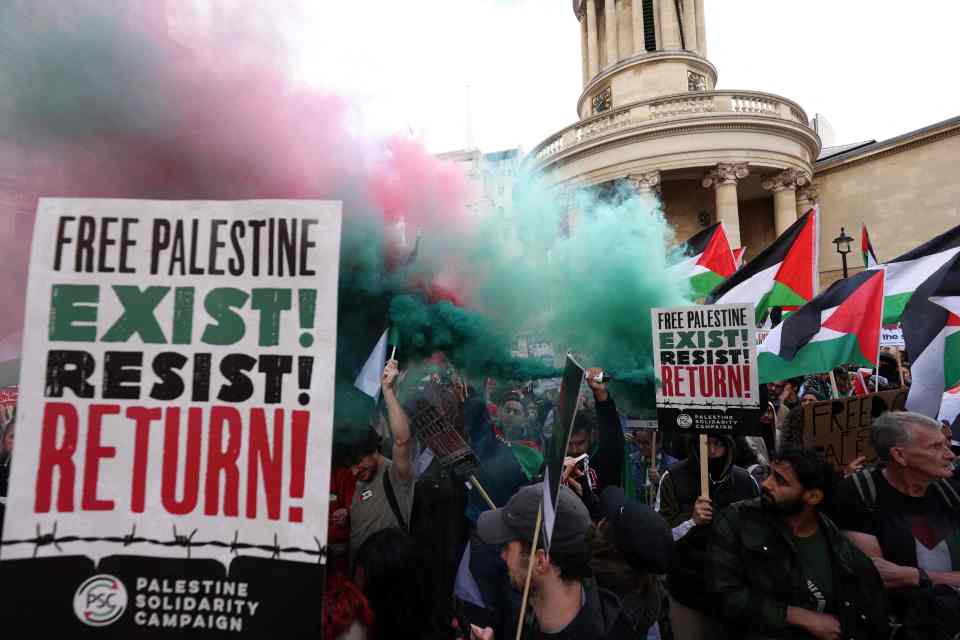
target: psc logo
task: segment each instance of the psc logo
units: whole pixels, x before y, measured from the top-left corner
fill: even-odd
[[[680,413],[677,417],[676,421],[678,426],[682,428],[690,428],[693,424],[693,417],[686,413]]]
[[[128,595],[125,587],[121,581],[112,575],[101,574],[92,577],[83,582],[75,593],[73,605],[75,613],[81,622],[90,626],[99,627],[110,625],[118,620],[125,611],[128,601]]]

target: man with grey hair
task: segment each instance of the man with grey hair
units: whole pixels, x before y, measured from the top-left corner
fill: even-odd
[[[960,534],[960,496],[948,481],[953,475],[955,458],[938,422],[926,416],[908,412],[888,412],[875,419],[871,432],[871,441],[880,463],[876,469],[859,471],[842,481],[837,489],[834,511],[836,524],[856,546],[872,559],[891,597],[892,608],[904,625],[904,638],[951,637],[960,631]]]

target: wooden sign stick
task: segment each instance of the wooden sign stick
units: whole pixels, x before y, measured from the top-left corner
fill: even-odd
[[[540,533],[543,507],[542,502],[538,510],[532,544],[530,558],[524,588],[516,635],[516,640],[521,640],[530,587]]]
[[[469,480],[474,487],[478,490],[484,500],[489,506],[491,510],[496,510],[497,508],[495,504],[492,500],[489,495],[484,489],[474,474],[469,475]]]
[[[651,468],[656,468],[657,450],[657,431],[652,431],[651,436],[651,457],[650,464]],[[651,489],[648,493],[649,506],[652,508],[655,503],[655,497],[658,489],[651,484]],[[648,478],[645,480],[649,481],[649,469],[648,472]]]
[[[900,388],[904,388],[906,386],[905,381],[905,370],[902,363],[902,351],[898,348],[895,352],[898,369],[900,376]]]
[[[708,436],[705,434],[699,434],[700,466],[700,474],[701,496],[709,498],[709,485],[708,462],[709,455],[708,442]]]

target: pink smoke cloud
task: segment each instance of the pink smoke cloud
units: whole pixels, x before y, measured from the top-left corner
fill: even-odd
[[[350,125],[351,105],[336,93],[297,86],[286,75],[283,60],[264,49],[257,55],[238,51],[240,45],[228,29],[169,38],[151,7],[151,19],[138,20],[136,14],[117,19],[111,25],[150,53],[135,86],[109,85],[99,101],[83,103],[78,109],[107,108],[108,115],[67,111],[49,128],[41,120],[26,128],[1,122],[6,113],[0,108],[0,263],[0,337],[21,329],[30,240],[37,197],[52,196],[200,199],[301,198],[344,200],[345,215],[374,219],[390,226],[403,216],[409,228],[445,228],[465,224],[468,186],[458,166],[435,159],[416,141],[399,138],[372,141],[354,132]],[[57,37],[39,38],[35,49],[26,36],[16,56],[26,69],[37,60],[84,55],[84,50],[56,49]],[[33,16],[30,29],[57,29],[55,17]],[[46,87],[30,86],[30,95],[45,96]],[[107,121],[108,125],[89,130],[85,123]],[[123,50],[117,52],[116,65],[123,64]],[[139,10],[132,4],[122,10],[134,14]],[[82,11],[93,4],[73,2]],[[76,131],[61,124],[77,122]],[[98,69],[109,79],[111,68]],[[38,83],[44,81],[44,74],[34,74]],[[50,96],[61,89],[50,85]]]

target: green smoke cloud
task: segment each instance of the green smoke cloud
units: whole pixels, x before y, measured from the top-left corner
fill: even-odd
[[[626,184],[607,185],[605,189],[580,190],[571,201],[550,191],[529,175],[518,185],[512,215],[491,217],[470,234],[439,233],[425,239],[422,265],[444,266],[468,297],[467,309],[444,302],[429,304],[417,295],[394,298],[390,311],[391,321],[400,329],[407,355],[422,356],[442,350],[453,363],[470,373],[510,379],[558,376],[557,370],[535,361],[511,359],[509,345],[518,335],[529,334],[550,341],[557,352],[572,351],[587,366],[599,366],[614,374],[618,402],[630,412],[651,411],[654,401],[650,309],[686,303],[687,284],[668,271],[668,248],[675,239],[655,198],[638,196]]]

